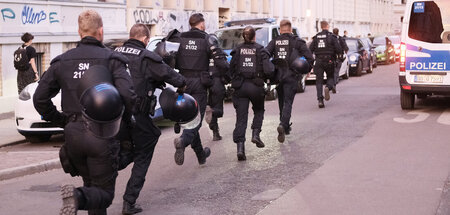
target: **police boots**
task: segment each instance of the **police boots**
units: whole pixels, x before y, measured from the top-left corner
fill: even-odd
[[[326,101],[329,101],[330,99],[330,90],[326,85],[324,92],[324,97]]]
[[[199,165],[202,165],[206,163],[206,158],[210,156],[211,152],[209,148],[207,147],[203,147],[205,148],[200,151],[195,151],[198,161]]]
[[[286,135],[284,127],[280,124],[277,128],[278,134],[278,138],[277,138],[280,143],[283,143],[285,140],[285,133]]]
[[[123,204],[122,214],[125,215],[130,215],[142,212],[143,210],[140,206],[136,204],[132,204],[126,201],[124,201]]]
[[[219,128],[217,127],[212,130],[213,132],[213,141],[218,141],[222,140],[222,138],[219,132]]]
[[[76,215],[79,205],[79,200],[81,196],[81,193],[72,185],[65,185],[61,187],[61,192],[63,203],[63,205],[60,211],[60,215]]]
[[[261,139],[260,138],[260,134],[261,130],[259,129],[253,129],[252,136],[252,137],[251,141],[256,144],[256,145],[258,148],[262,148],[265,147],[265,146]]]
[[[184,155],[185,147],[184,145],[181,137],[174,139],[174,144],[176,151],[174,155],[175,163],[178,165],[183,165],[184,161]]]
[[[324,108],[325,107],[323,99],[319,99],[318,102],[318,107],[320,108]]]
[[[237,153],[238,161],[244,161],[246,160],[245,151],[245,143],[243,142],[238,142],[237,145]]]

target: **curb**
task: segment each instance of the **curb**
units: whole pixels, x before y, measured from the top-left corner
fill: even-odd
[[[11,146],[20,144],[25,143],[28,141],[25,139],[22,140],[12,141],[13,142],[2,144],[1,142],[0,144],[0,148]]]
[[[55,159],[44,161],[34,164],[11,168],[3,170],[0,170],[0,181],[6,180],[14,178],[33,174],[50,170],[54,169],[61,168],[61,166],[59,158]]]

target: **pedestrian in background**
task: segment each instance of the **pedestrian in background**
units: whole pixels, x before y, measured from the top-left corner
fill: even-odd
[[[18,93],[20,94],[23,89],[28,85],[38,80],[39,78],[37,69],[36,64],[36,58],[37,56],[35,48],[31,46],[34,36],[28,32],[22,35],[21,39],[24,43],[14,52],[14,66],[18,71],[17,75],[17,79]]]
[[[333,31],[333,33],[336,37],[342,49],[342,53],[338,54],[335,66],[334,78],[335,84],[334,82],[334,87],[332,91],[334,93],[338,92],[336,87],[339,81],[339,72],[343,62],[345,58],[344,56],[348,51],[349,50],[344,38],[340,36],[339,35],[339,30],[338,28],[334,28]]]

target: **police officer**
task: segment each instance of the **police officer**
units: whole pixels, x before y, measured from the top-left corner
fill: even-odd
[[[279,142],[284,142],[286,134],[289,134],[291,127],[290,121],[293,103],[298,86],[298,82],[301,75],[298,71],[294,71],[290,66],[294,60],[300,57],[305,57],[310,65],[313,65],[314,59],[310,51],[307,47],[305,41],[296,36],[292,32],[292,26],[290,20],[282,20],[280,23],[280,31],[281,35],[275,38],[268,44],[267,49],[274,59],[282,59],[286,61],[287,67],[278,69],[278,74],[277,75],[279,83],[276,89],[277,90],[280,115],[280,123],[277,129]]]
[[[131,132],[132,140],[134,145],[133,156],[134,165],[123,198],[124,199],[122,213],[125,214],[133,214],[141,212],[142,208],[135,203],[144,184],[147,171],[151,162],[155,147],[161,133],[158,127],[153,124],[150,114],[154,114],[156,102],[156,98],[153,94],[156,88],[161,88],[165,82],[181,89],[185,86],[185,78],[179,74],[166,64],[165,64],[160,56],[146,49],[148,43],[150,38],[150,30],[143,24],[134,24],[130,31],[130,39],[124,43],[123,47],[117,47],[115,51],[123,54],[130,60],[129,69],[136,92],[137,96],[137,101],[135,107],[134,118],[136,122]]]
[[[237,156],[239,161],[246,160],[245,151],[245,135],[247,126],[249,102],[251,102],[254,115],[253,121],[251,126],[252,130],[252,141],[259,149],[265,146],[260,138],[260,134],[264,116],[264,101],[265,95],[264,84],[264,80],[271,77],[273,74],[274,67],[270,60],[269,52],[261,45],[255,42],[255,29],[248,25],[243,31],[244,43],[240,44],[231,52],[232,58],[230,64],[230,72],[232,79],[232,86],[235,90],[232,98],[234,107],[236,110],[236,124],[233,133],[233,140],[237,145]]]
[[[212,79],[213,84],[208,90],[208,104],[206,108],[205,115],[205,121],[209,124],[209,128],[213,131],[213,141],[218,141],[222,139],[219,132],[218,119],[219,118],[223,117],[223,101],[226,93],[225,84],[229,83],[230,80],[228,72],[229,68],[228,64],[225,63],[226,67],[219,67],[214,64],[214,59],[210,59],[209,70],[213,80]],[[224,53],[222,49],[217,47],[216,49],[217,53],[213,55],[217,57],[215,58],[220,58],[222,62],[227,60],[226,57],[226,53]],[[216,39],[215,35],[210,35],[210,39]]]
[[[324,99],[328,101],[330,98],[330,90],[333,90],[334,86],[334,67],[336,59],[337,54],[341,53],[342,50],[337,39],[332,33],[328,31],[330,25],[325,21],[321,21],[320,23],[322,31],[315,35],[312,42],[310,46],[310,50],[315,54],[316,60],[314,67],[314,72],[316,76],[316,84],[318,103],[319,108],[325,108]],[[324,73],[325,71],[327,76],[327,81],[326,85],[325,90],[323,89]]]
[[[113,201],[117,171],[117,156],[120,144],[113,138],[104,138],[96,136],[84,126],[87,122],[81,114],[82,110],[77,89],[84,72],[90,67],[101,65],[105,67],[111,72],[112,82],[119,93],[125,107],[123,119],[130,121],[131,112],[136,96],[133,89],[131,78],[127,71],[126,64],[128,60],[122,55],[104,47],[102,43],[103,39],[103,26],[102,19],[98,13],[92,10],[86,10],[78,16],[78,29],[81,39],[77,47],[68,51],[52,60],[51,65],[44,74],[33,97],[35,109],[42,115],[44,120],[50,121],[64,128],[66,141],[59,154],[67,153],[68,159],[74,168],[70,175],[79,175],[83,178],[84,186],[76,188],[71,185],[62,186],[63,204],[60,214],[76,214],[76,210],[88,210],[88,214],[106,214],[106,209]],[[58,112],[51,99],[61,90],[62,102],[62,113]],[[119,109],[120,106],[110,107]],[[62,163],[67,162],[61,159]]]
[[[344,53],[345,55],[348,51],[348,47],[343,37],[339,36],[339,30],[338,28],[334,28],[333,31],[333,33],[337,39],[342,49],[342,51],[337,57],[336,63],[335,66],[334,78],[335,84],[334,82],[334,87],[332,90],[333,93],[336,93],[336,85],[338,84],[339,80],[339,72],[343,62],[345,58],[344,57]]]
[[[212,86],[212,79],[209,73],[209,59],[213,58],[216,66],[223,68],[227,66],[226,60],[214,57],[215,49],[219,44],[210,44],[215,40],[209,40],[209,36],[205,31],[205,21],[202,14],[196,13],[189,18],[190,30],[170,37],[168,41],[180,43],[180,47],[176,56],[176,67],[186,79],[187,84],[186,93],[192,95],[199,105],[202,120],[203,118],[207,103],[207,88]],[[203,148],[199,132],[201,126],[201,122],[195,129],[184,129],[181,136],[175,139],[174,143],[176,150],[174,157],[177,164],[181,166],[184,162],[184,152],[186,147],[190,144],[196,154],[200,166],[205,163],[207,158],[210,154],[210,149],[207,147]]]

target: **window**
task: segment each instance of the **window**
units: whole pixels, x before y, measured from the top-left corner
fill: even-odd
[[[242,33],[243,29],[232,29],[228,30],[225,30],[216,32],[217,37],[219,38],[219,42],[222,49],[233,49],[238,45],[244,42],[244,40],[242,36]],[[269,41],[268,42],[269,36],[269,30],[266,26],[265,28],[256,28],[256,34],[255,39],[256,37],[256,42],[264,46],[267,46]],[[277,31],[277,28],[273,30]]]
[[[424,42],[435,43],[449,42],[448,36],[443,35],[449,35],[450,31],[450,2],[447,0],[436,0],[434,1],[429,1],[425,2],[421,1],[415,1],[412,6],[410,17],[409,24],[408,36],[413,39],[419,40]]]
[[[41,75],[42,75],[44,71],[43,70],[43,65],[42,65],[44,53],[36,53],[37,55],[35,59],[37,72],[38,72],[39,77],[41,77]]]

